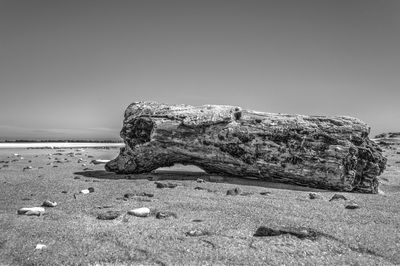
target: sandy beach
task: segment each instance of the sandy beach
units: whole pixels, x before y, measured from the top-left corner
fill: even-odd
[[[385,151],[388,161],[388,168],[381,177],[381,194],[342,193],[252,180],[208,175],[195,167],[178,166],[159,170],[154,173],[139,175],[118,175],[104,171],[104,164],[90,164],[93,159],[110,160],[118,154],[120,148],[107,146],[94,148],[80,149],[74,144],[73,148],[49,149],[1,148],[0,153],[0,261],[1,265],[329,265],[395,265],[400,263],[399,249],[400,241],[400,215],[398,209],[400,162],[400,147],[396,145],[388,146]],[[290,234],[260,237],[253,236],[260,226],[298,228],[306,228],[318,235],[314,238],[303,238]],[[45,212],[39,216],[18,215],[17,210],[24,207],[40,207],[45,200],[58,203],[56,207],[44,207]],[[151,209],[148,217],[138,217],[128,214],[131,210],[144,207]],[[348,199],[329,201],[335,194],[341,194]],[[115,213],[115,219],[103,220],[98,217]],[[359,209],[345,209],[351,201],[358,205]],[[238,195],[227,195],[227,191],[236,189]],[[317,199],[310,199],[309,193],[316,193]],[[80,192],[90,188],[92,192],[85,194]],[[159,216],[163,214],[173,213],[173,216]]]

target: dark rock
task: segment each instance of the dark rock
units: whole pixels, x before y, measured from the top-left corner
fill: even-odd
[[[136,193],[125,193],[124,196],[124,198],[128,199],[129,198],[136,196]]]
[[[333,197],[328,201],[343,200],[347,200],[347,199],[344,195],[338,194],[334,194]]]
[[[128,198],[127,199],[129,198],[136,197],[154,197],[154,194],[143,192],[139,192],[141,193],[126,193],[124,194],[124,198]]]
[[[173,188],[177,187],[177,184],[169,183],[155,182],[157,188]]]
[[[264,226],[260,226],[256,231],[254,235],[253,236],[257,237],[272,236],[276,236],[280,235],[289,234],[294,236],[300,239],[310,239],[315,240],[319,235],[317,232],[311,229],[303,227],[297,227],[299,228],[291,227],[284,227],[272,228]]]
[[[97,219],[102,220],[112,220],[118,218],[120,216],[120,212],[118,211],[109,210],[109,211],[104,212],[100,213],[97,215]]]
[[[173,212],[165,211],[160,211],[156,213],[156,218],[159,219],[173,218],[177,218],[177,214]]]
[[[80,179],[80,177],[76,176],[75,175],[74,179]]]
[[[95,191],[93,187],[89,187],[88,189],[90,193],[93,193]]]
[[[348,209],[355,209],[360,208],[358,204],[354,202],[348,202],[350,203],[346,204],[345,208]]]
[[[240,188],[235,188],[233,189],[229,189],[226,194],[226,195],[230,195],[234,196],[238,195],[242,192]]]
[[[60,192],[66,194],[67,192],[68,194],[68,192],[64,190],[65,191]]]

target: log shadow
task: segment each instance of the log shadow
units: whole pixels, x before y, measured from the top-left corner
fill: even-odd
[[[262,180],[251,177],[242,177],[220,176],[207,174],[203,171],[184,171],[162,170],[157,170],[150,173],[142,174],[117,174],[113,172],[108,172],[104,170],[93,170],[91,171],[85,171],[75,172],[74,174],[90,178],[103,179],[123,179],[142,180],[146,179],[150,181],[186,181],[191,180],[195,181],[200,178],[207,182],[218,183],[224,183],[238,185],[253,186],[267,188],[291,190],[295,191],[318,192],[331,192],[333,191],[289,184],[281,183]]]

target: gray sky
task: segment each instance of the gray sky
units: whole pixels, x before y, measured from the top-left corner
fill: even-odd
[[[132,101],[151,100],[168,103],[205,104],[228,104],[261,111],[272,112],[326,115],[345,115],[357,117],[371,125],[373,134],[388,131],[400,131],[400,1],[334,0],[219,1],[215,0],[190,1],[146,0],[137,1],[101,0],[36,1],[0,0],[0,138],[105,138],[118,137],[124,109]]]

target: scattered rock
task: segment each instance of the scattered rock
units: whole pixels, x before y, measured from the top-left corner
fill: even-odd
[[[268,195],[272,193],[268,191],[263,191],[265,192],[260,192],[260,195]]]
[[[28,170],[34,168],[31,166],[26,166],[28,167],[24,167],[23,170],[23,171]]]
[[[321,197],[322,196],[317,193],[315,193],[311,192],[313,193],[309,193],[309,198],[312,199],[320,199]]]
[[[314,240],[320,235],[315,231],[313,230],[308,228],[302,227],[294,228],[296,227],[290,227],[272,228],[264,226],[260,226],[256,231],[254,235],[252,235],[256,237],[273,236],[277,236],[285,234],[289,234],[294,236],[300,239],[310,239]]]
[[[186,233],[187,236],[197,237],[200,236],[210,235],[210,232],[206,230],[198,229],[193,229],[195,230],[191,230],[187,232]]]
[[[92,171],[94,169],[89,168],[85,168],[82,170],[87,171]]]
[[[17,212],[17,214],[22,215],[35,216],[39,216],[45,212],[45,209],[42,207],[23,207],[25,208],[20,208]]]
[[[227,195],[235,196],[240,194],[242,192],[240,188],[236,188],[232,189],[229,189],[226,194]]]
[[[82,163],[84,160],[81,158],[79,158],[77,162],[78,163]]]
[[[244,196],[249,196],[255,194],[251,192],[244,192],[239,195]]]
[[[79,176],[75,176],[74,179],[80,179],[80,177]]]
[[[47,246],[43,244],[37,244],[35,248],[36,250],[40,250],[48,248],[47,247]]]
[[[333,197],[328,201],[343,200],[347,200],[347,199],[344,195],[338,194],[334,194]]]
[[[200,178],[199,178],[195,181],[198,183],[205,183],[205,180]]]
[[[348,202],[350,203],[346,204],[345,208],[348,209],[355,209],[360,208],[358,204],[354,202]]]
[[[97,219],[102,220],[112,220],[118,218],[120,216],[120,212],[118,211],[111,210],[104,212],[100,213],[97,215]]]
[[[156,213],[156,218],[159,219],[173,218],[177,218],[177,214],[173,212],[165,211],[161,211]]]
[[[43,202],[42,206],[47,207],[55,207],[57,206],[57,202],[54,202],[47,200]]]
[[[139,208],[131,210],[128,211],[128,214],[133,215],[139,217],[146,217],[150,215],[150,209],[146,207],[141,207],[143,208]]]
[[[178,185],[173,183],[169,183],[155,182],[157,188],[174,188],[178,186]]]
[[[67,192],[68,194],[68,192],[64,190],[65,191],[60,192],[66,194]]]
[[[203,220],[199,219],[196,219],[192,220],[192,222],[203,222]]]

